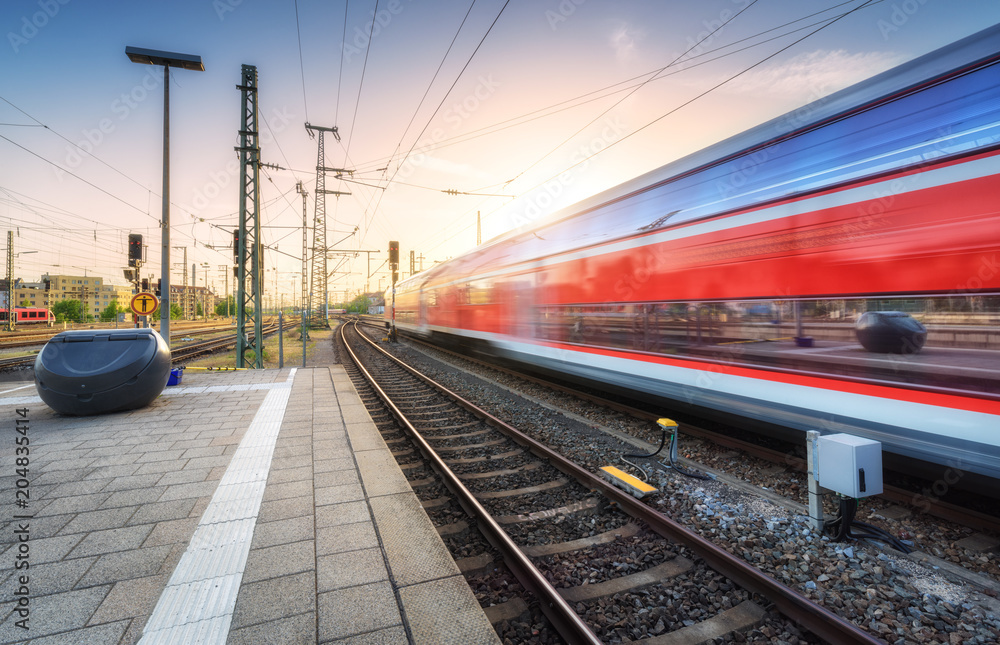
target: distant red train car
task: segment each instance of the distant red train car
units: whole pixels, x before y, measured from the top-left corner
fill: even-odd
[[[21,307],[15,307],[15,324],[44,324],[50,327],[55,321],[55,317],[51,310],[43,308]],[[7,309],[0,309],[0,323],[7,323],[9,314]]]
[[[993,27],[564,209],[528,230],[515,231],[399,283],[395,295],[395,323],[401,331],[464,346],[567,378],[667,402],[670,406],[784,429],[850,433],[881,441],[886,451],[957,469],[1000,479],[1000,351],[990,346],[933,345],[898,354],[871,354],[856,344],[853,321],[872,308],[963,314],[962,323],[986,338],[997,326],[982,306],[1000,300],[1000,27]],[[393,317],[392,296],[387,293],[386,319]]]

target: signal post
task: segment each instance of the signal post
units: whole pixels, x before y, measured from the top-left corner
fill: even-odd
[[[395,302],[396,284],[398,277],[399,249],[399,241],[389,241],[389,266],[391,274],[392,301],[391,308],[391,327],[389,333],[389,338],[391,342],[396,342],[397,336],[395,321]]]

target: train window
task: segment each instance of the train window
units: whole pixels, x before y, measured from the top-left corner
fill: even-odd
[[[473,305],[480,305],[491,304],[493,301],[493,283],[490,281],[477,281],[468,284],[466,288],[466,303]]]
[[[666,354],[711,363],[748,365],[773,370],[871,380],[892,381],[970,391],[995,391],[995,382],[981,377],[982,370],[941,370],[938,366],[963,365],[968,358],[968,349],[1000,350],[1000,296],[976,296],[934,298],[773,300],[714,302],[667,302],[640,304],[625,303],[577,306],[540,306],[533,309],[537,337],[543,340],[646,353]],[[866,312],[903,311],[894,315],[917,321],[926,331],[916,349],[903,355],[872,352],[861,344],[855,322]],[[992,351],[978,357],[988,365]]]

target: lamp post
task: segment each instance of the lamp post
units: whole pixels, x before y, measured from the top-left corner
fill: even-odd
[[[124,52],[133,63],[163,66],[164,80],[163,141],[162,202],[161,296],[160,313],[161,318],[160,333],[169,348],[170,342],[169,323],[170,319],[170,246],[169,155],[169,68],[173,67],[196,71],[204,71],[205,69],[200,56],[153,50],[127,46]]]

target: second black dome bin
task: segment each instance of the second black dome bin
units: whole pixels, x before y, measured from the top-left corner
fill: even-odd
[[[138,408],[149,404],[162,392],[168,380],[171,363],[170,350],[160,335],[153,329],[123,329],[119,330],[83,330],[65,331],[51,338],[36,358],[34,372],[36,389],[41,399],[59,414],[78,416],[92,415]]]

